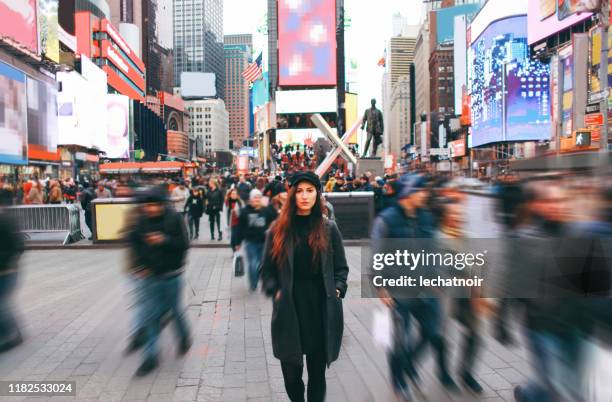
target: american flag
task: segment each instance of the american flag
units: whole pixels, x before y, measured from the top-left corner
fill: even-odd
[[[250,64],[249,64],[242,74],[242,77],[250,83],[250,84],[256,81],[262,77],[262,52],[256,59],[256,60]]]

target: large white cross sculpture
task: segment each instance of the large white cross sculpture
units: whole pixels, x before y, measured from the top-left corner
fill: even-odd
[[[315,172],[320,178],[325,174],[337,157],[342,153],[347,160],[356,165],[357,161],[348,148],[349,140],[361,124],[361,119],[357,120],[350,129],[339,138],[332,130],[320,114],[316,113],[310,118],[316,126],[325,136],[330,142],[336,146],[319,165],[315,171]]]

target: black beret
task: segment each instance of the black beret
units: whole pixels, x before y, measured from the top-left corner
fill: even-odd
[[[319,192],[322,187],[319,177],[311,171],[298,171],[291,176],[289,180],[290,187],[294,187],[300,182],[307,181],[314,185]]]

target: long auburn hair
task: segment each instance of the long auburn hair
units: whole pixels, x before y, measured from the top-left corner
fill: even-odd
[[[295,229],[297,212],[298,211],[296,199],[297,189],[297,184],[289,189],[287,201],[282,208],[279,216],[274,223],[271,229],[272,233],[272,241],[271,256],[277,267],[281,267],[288,257],[288,248],[290,243],[295,241],[297,234]],[[308,236],[308,245],[312,251],[313,259],[312,264],[318,268],[323,253],[327,251],[328,247],[328,235],[325,225],[324,214],[328,211],[323,202],[321,193],[317,189],[317,198],[309,216],[309,223],[311,230]]]

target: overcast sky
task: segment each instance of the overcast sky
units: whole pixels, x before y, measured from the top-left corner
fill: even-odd
[[[418,24],[423,14],[423,8],[420,0],[379,0],[374,2],[361,0],[345,0],[345,15],[351,19],[351,25],[345,33],[346,58],[348,63],[352,59],[357,65],[357,72],[348,79],[354,82],[350,86],[351,92],[357,92],[359,96],[360,113],[369,106],[369,99],[376,98],[380,101],[381,93],[381,80],[384,68],[377,66],[377,62],[383,55],[386,44],[392,33],[392,17],[394,13],[399,12],[407,18],[409,24]],[[252,33],[254,37],[255,52],[259,52],[265,45],[266,37],[257,33],[257,28],[264,24],[267,5],[267,0],[224,0],[224,30],[225,34],[236,33]]]

